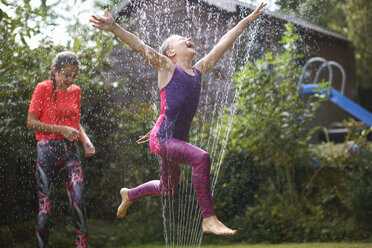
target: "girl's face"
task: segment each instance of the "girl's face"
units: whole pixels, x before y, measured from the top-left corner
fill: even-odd
[[[59,88],[63,89],[67,88],[76,81],[76,76],[77,78],[79,68],[75,65],[67,64],[63,66],[61,70],[57,71],[54,67],[54,71],[56,83]]]
[[[180,36],[175,36],[171,43],[171,51],[172,49],[175,51],[176,55],[185,56],[191,56],[192,58],[194,57],[196,52],[195,45],[192,41],[192,40],[193,39]]]

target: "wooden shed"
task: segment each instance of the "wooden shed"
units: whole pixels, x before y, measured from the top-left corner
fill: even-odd
[[[357,90],[354,51],[350,41],[345,37],[305,21],[276,12],[266,10],[256,24],[251,24],[234,44],[233,48],[228,50],[212,71],[206,74],[203,79],[202,94],[198,111],[213,113],[210,117],[215,118],[219,113],[214,111],[224,104],[231,102],[233,98],[232,78],[238,66],[260,57],[268,51],[278,51],[277,42],[281,37],[285,29],[284,24],[288,22],[294,23],[296,32],[302,36],[300,50],[305,56],[304,62],[311,57],[319,56],[331,61],[336,61],[343,67],[346,73],[346,80],[345,95],[354,101],[358,99]],[[223,35],[241,19],[252,11],[254,7],[238,0],[124,0],[118,4],[113,12],[117,20],[129,30],[137,35],[147,44],[156,49],[161,45],[164,40],[172,34],[179,34],[183,36],[193,38],[197,48],[197,60],[208,53]],[[137,54],[129,48],[120,45],[115,48],[111,56],[112,68],[111,77],[119,79],[125,78],[135,89],[125,98],[129,101],[132,95],[145,101],[149,100],[156,102],[159,97],[157,86],[157,72]],[[314,125],[330,126],[334,122],[339,122],[351,116],[331,102],[325,102],[318,111]],[[334,89],[341,89],[341,73],[335,69],[333,84]]]

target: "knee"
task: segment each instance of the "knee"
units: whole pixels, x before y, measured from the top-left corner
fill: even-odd
[[[50,197],[49,197],[45,194],[42,192],[40,191],[38,192],[39,196],[39,215],[48,216],[50,213],[52,205],[52,201]]]
[[[199,165],[201,165],[206,168],[210,168],[211,163],[211,159],[209,154],[206,152],[201,153],[197,158],[197,162],[195,162]]]
[[[76,185],[83,184],[84,177],[83,174],[82,168],[80,164],[81,163],[72,163],[67,165],[73,167],[73,170],[69,173],[68,178],[68,182],[71,184]]]

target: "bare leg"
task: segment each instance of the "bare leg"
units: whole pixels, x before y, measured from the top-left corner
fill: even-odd
[[[203,219],[202,228],[204,233],[212,233],[218,235],[235,235],[237,231],[238,230],[233,230],[227,227],[221,222],[219,221],[215,215],[208,217]]]
[[[130,191],[126,188],[122,188],[120,191],[120,196],[121,194],[122,201],[119,207],[118,206],[117,214],[117,218],[124,218],[126,215],[127,209],[133,202],[129,200],[128,195],[128,191]]]

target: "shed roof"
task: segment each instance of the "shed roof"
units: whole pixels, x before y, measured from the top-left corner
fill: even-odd
[[[284,14],[280,12],[274,11],[265,10],[265,14],[271,17],[273,17],[286,22],[290,22],[303,28],[309,30],[331,37],[346,42],[350,43],[350,40],[344,36],[326,29],[314,24],[295,17]],[[216,8],[229,13],[238,13],[242,11],[247,10],[254,11],[255,7],[247,3],[242,0],[187,0],[189,1],[198,2],[202,2],[207,5],[216,7]],[[122,0],[116,7],[114,11],[116,16],[129,15],[134,9],[139,7],[147,2],[152,0]]]

